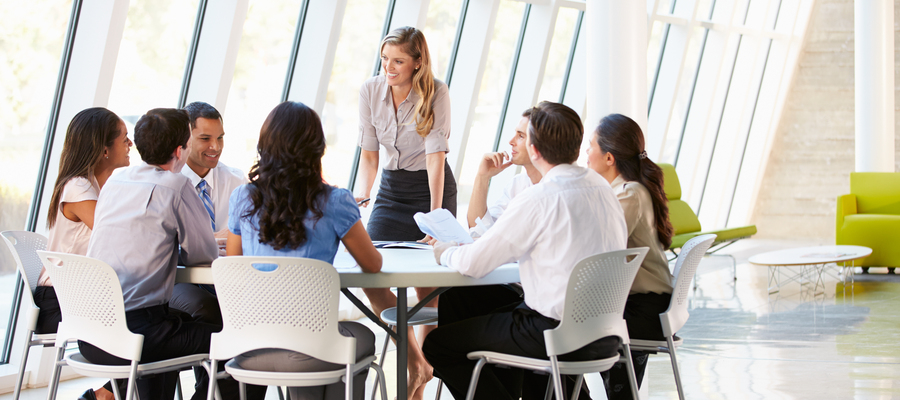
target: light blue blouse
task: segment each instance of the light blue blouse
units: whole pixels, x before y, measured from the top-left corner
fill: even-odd
[[[316,221],[312,220],[312,213],[309,211],[305,223],[307,240],[297,248],[283,248],[277,251],[270,244],[260,243],[258,216],[242,217],[251,208],[250,191],[250,183],[236,188],[230,197],[228,227],[233,234],[241,236],[243,254],[250,256],[280,256],[312,258],[332,263],[339,247],[339,241],[360,218],[360,211],[350,191],[342,188],[329,187],[319,199],[324,202],[322,218]]]

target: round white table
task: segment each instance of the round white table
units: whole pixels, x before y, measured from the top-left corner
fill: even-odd
[[[426,303],[449,287],[489,285],[520,282],[518,264],[504,264],[482,278],[475,278],[462,275],[458,272],[436,263],[432,250],[393,248],[378,248],[383,258],[383,267],[380,273],[364,273],[347,251],[342,247],[336,255],[333,264],[339,274],[342,293],[368,317],[393,337],[397,339],[397,384],[398,398],[407,399],[406,373],[407,361],[407,320]],[[397,288],[397,331],[390,329],[348,289],[353,287],[368,288]],[[195,266],[193,267],[179,267],[176,273],[176,282],[185,282],[199,284],[213,284],[212,273],[210,266]],[[411,287],[439,287],[432,294],[408,311],[407,302],[407,290]]]
[[[871,255],[872,251],[869,247],[846,245],[830,245],[787,249],[768,252],[749,257],[749,263],[768,267],[768,294],[778,293],[783,285],[792,282],[799,282],[801,286],[810,284],[811,279],[814,286],[813,291],[818,290],[820,283],[824,290],[822,275],[829,264],[838,264],[841,269],[840,276],[843,282],[848,270],[852,280],[852,273],[855,261]],[[786,277],[782,272],[790,272]],[[798,266],[800,271],[795,271]]]

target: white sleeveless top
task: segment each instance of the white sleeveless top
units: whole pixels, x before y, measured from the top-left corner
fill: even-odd
[[[86,255],[92,230],[83,222],[74,222],[65,217],[63,213],[63,203],[75,203],[92,200],[97,201],[99,194],[99,185],[94,177],[90,175],[90,179],[79,177],[72,178],[65,185],[62,191],[55,224],[50,228],[48,242],[48,250],[53,251],[81,255]],[[38,282],[38,286],[53,286],[46,271],[42,269]]]

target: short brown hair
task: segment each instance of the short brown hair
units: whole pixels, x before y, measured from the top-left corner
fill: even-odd
[[[134,142],[143,161],[151,165],[163,165],[170,161],[173,153],[178,147],[185,148],[190,137],[190,119],[188,113],[183,110],[168,108],[157,108],[149,111],[138,120],[134,129]]]
[[[553,165],[574,163],[577,159],[583,136],[584,129],[581,119],[575,111],[562,104],[543,101],[531,110],[530,121],[528,132],[531,142],[546,161]]]

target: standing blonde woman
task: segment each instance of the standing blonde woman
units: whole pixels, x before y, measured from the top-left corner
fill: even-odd
[[[449,150],[450,118],[450,102],[447,85],[433,77],[427,43],[422,32],[413,27],[402,27],[392,31],[383,39],[381,47],[382,74],[367,80],[360,89],[360,139],[361,155],[360,176],[362,189],[355,198],[358,202],[369,198],[379,166],[379,152],[382,147],[386,154],[379,191],[366,229],[373,240],[410,241],[423,239],[425,235],[418,228],[413,218],[414,213],[444,208],[456,215],[456,182],[446,161],[446,154]],[[432,378],[432,369],[425,359],[418,344],[431,329],[423,328],[418,342],[410,329],[408,361],[409,372],[408,389],[411,398],[422,398],[426,382]],[[387,289],[365,289],[376,314],[396,304],[396,297]],[[433,288],[416,288],[420,300],[431,293]],[[436,306],[436,300],[427,305]]]

